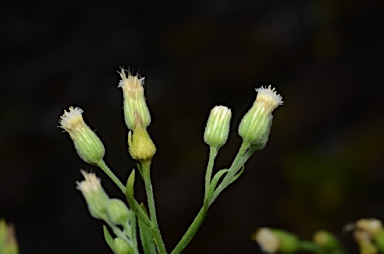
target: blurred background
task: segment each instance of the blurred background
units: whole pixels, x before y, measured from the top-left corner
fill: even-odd
[[[239,121],[255,99],[257,86],[273,84],[284,98],[285,104],[276,110],[269,143],[264,150],[256,153],[247,164],[245,172],[238,181],[223,193],[211,208],[205,222],[185,253],[260,253],[259,247],[249,237],[260,226],[276,227],[295,232],[304,239],[311,239],[313,233],[320,228],[332,231],[348,246],[350,253],[357,253],[350,234],[342,232],[343,226],[362,217],[384,218],[384,113],[383,96],[384,66],[383,6],[381,1],[314,0],[306,1],[264,0],[246,1],[224,0],[201,1],[128,1],[105,4],[65,1],[39,3],[1,4],[0,13],[1,48],[0,91],[1,164],[0,173],[0,216],[14,224],[22,253],[111,253],[103,239],[100,221],[91,218],[81,195],[75,188],[75,182],[82,179],[79,169],[96,172],[111,197],[123,197],[99,169],[86,164],[78,158],[67,134],[57,127],[59,116],[71,105],[83,107],[85,119],[104,141],[107,150],[106,161],[124,182],[135,163],[127,155],[127,130],[123,122],[121,90],[117,88],[119,66],[129,67],[146,78],[146,94],[153,118],[150,130],[158,148],[152,171],[160,225],[167,248],[172,250],[201,206],[203,193],[203,180],[208,149],[201,139],[210,108],[218,104],[230,106],[234,112],[230,140],[220,153],[216,169],[224,168],[231,162],[240,144],[237,129]],[[145,197],[142,185],[136,184],[137,199],[144,201]]]

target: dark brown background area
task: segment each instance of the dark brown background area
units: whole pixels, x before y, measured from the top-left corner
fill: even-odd
[[[0,83],[1,158],[0,177],[0,215],[16,226],[21,253],[110,253],[102,237],[101,223],[90,217],[82,197],[75,187],[75,182],[81,180],[80,168],[96,172],[110,196],[123,197],[100,170],[84,163],[76,156],[70,138],[57,127],[59,117],[69,105],[84,107],[86,120],[102,138],[107,149],[106,160],[120,178],[124,180],[135,165],[126,152],[126,129],[123,123],[121,91],[117,87],[119,66],[129,66],[146,78],[146,94],[153,118],[150,130],[158,148],[152,172],[160,224],[168,250],[175,245],[201,205],[204,170],[208,149],[202,141],[204,125],[210,109],[217,103],[232,107],[233,117],[231,137],[219,156],[216,169],[226,167],[231,161],[240,143],[236,126],[257,95],[253,88],[272,83],[284,97],[285,105],[276,110],[270,140],[266,148],[251,158],[242,177],[222,195],[212,207],[200,231],[184,253],[259,253],[259,248],[250,238],[251,233],[259,226],[273,226],[295,232],[309,240],[315,230],[321,228],[334,231],[349,247],[352,254],[356,249],[350,236],[340,230],[344,225],[361,217],[384,218],[384,168],[383,163],[384,145],[383,94],[384,69],[383,10],[381,1],[313,0],[309,1],[261,0],[254,1],[222,0],[194,1],[136,1],[108,3],[59,1],[42,4],[36,2],[0,5],[1,54]],[[142,185],[138,184],[136,192],[139,200],[145,200]]]

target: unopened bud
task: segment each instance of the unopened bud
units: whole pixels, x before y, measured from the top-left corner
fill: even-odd
[[[125,121],[127,126],[129,130],[134,130],[137,125],[137,120],[140,119],[142,127],[147,128],[151,121],[151,117],[145,100],[143,84],[144,82],[144,78],[140,78],[137,76],[132,76],[128,71],[128,77],[125,72],[122,68],[120,74],[121,79],[118,87],[121,87],[123,91],[124,103],[124,111]]]
[[[114,253],[119,254],[131,254],[135,253],[132,247],[126,240],[122,239],[119,237],[118,237],[114,239],[114,247],[113,249]]]
[[[294,253],[298,251],[299,247],[299,242],[298,238],[294,235],[285,231],[281,230],[266,228],[260,228],[252,237],[260,246],[263,251],[267,253],[272,254],[279,252],[284,253]]]
[[[105,149],[103,144],[97,135],[89,127],[84,121],[82,114],[83,110],[77,107],[77,108],[70,107],[68,111],[64,111],[64,114],[60,118],[59,122],[61,128],[68,132],[70,136],[74,143],[75,148],[77,152],[81,159],[88,163],[92,164],[96,164],[102,160],[105,153]]]
[[[204,141],[210,146],[216,147],[220,147],[225,144],[228,138],[230,126],[231,114],[231,110],[224,106],[215,106],[210,112],[210,113],[205,130],[204,135]]]
[[[80,190],[84,197],[88,206],[89,211],[92,216],[97,219],[106,219],[107,213],[106,208],[107,210],[107,205],[109,198],[102,187],[100,181],[95,174],[91,173],[87,173],[83,171],[81,171],[85,179],[81,182],[77,182],[77,189]]]
[[[15,229],[13,225],[7,225],[7,224],[4,219],[0,219],[0,253],[9,254],[18,254],[19,250],[17,240],[15,234]]]
[[[270,130],[272,123],[273,118],[272,113],[278,106],[283,104],[282,97],[275,92],[274,88],[269,87],[267,88],[262,87],[255,90],[259,93],[253,105],[249,111],[245,114],[240,123],[239,128],[239,135],[242,137],[243,141],[253,145],[257,145],[259,149],[263,149],[267,143]]]
[[[148,160],[152,158],[156,152],[156,148],[146,129],[142,128],[136,128],[133,132],[132,134],[131,130],[128,134],[128,141],[129,151],[132,158],[137,160],[140,161]]]
[[[113,198],[115,199],[110,199],[107,205],[107,213],[110,220],[113,224],[117,225],[121,225],[125,223],[129,220],[129,211],[127,207],[124,203],[123,201]]]
[[[343,249],[342,245],[341,244],[332,233],[328,232],[329,231],[320,230],[315,233],[313,237],[313,242],[322,249],[324,253],[327,251],[330,253],[335,253],[338,251],[342,251]]]

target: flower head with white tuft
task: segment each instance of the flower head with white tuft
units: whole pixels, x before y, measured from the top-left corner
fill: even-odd
[[[268,85],[268,88],[262,87],[255,90],[258,92],[256,99],[251,108],[244,116],[241,121],[239,128],[239,134],[243,139],[246,143],[257,146],[257,149],[263,149],[267,143],[272,122],[273,117],[272,113],[278,106],[283,104],[282,96],[276,93],[275,89]]]
[[[64,129],[66,131],[70,133],[72,130],[80,125],[82,125],[84,122],[82,115],[83,111],[81,108],[77,107],[75,108],[71,106],[70,108],[69,106],[69,111],[64,110],[64,112],[59,121],[60,127]]]
[[[81,159],[88,163],[93,164],[99,163],[102,159],[105,153],[105,149],[103,144],[97,135],[90,128],[84,121],[82,114],[83,110],[80,108],[69,107],[69,111],[64,110],[64,112],[59,121],[60,127],[67,131],[74,143],[77,152]]]
[[[268,107],[272,111],[278,107],[279,105],[283,105],[283,100],[282,96],[275,91],[275,88],[272,88],[270,84],[267,88],[266,88],[262,86],[261,87],[256,89],[256,90],[258,93],[255,103],[264,104],[265,104],[265,107]]]

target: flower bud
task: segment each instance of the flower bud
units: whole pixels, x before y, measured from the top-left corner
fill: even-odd
[[[377,219],[372,218],[370,219],[361,219],[357,221],[355,226],[356,226],[357,229],[367,232],[369,235],[373,236],[377,234],[382,231],[383,231],[383,229],[381,221]]]
[[[107,205],[109,198],[102,187],[100,181],[95,174],[91,173],[87,173],[83,171],[80,171],[84,177],[86,179],[80,182],[77,182],[77,189],[80,190],[84,197],[88,206],[89,211],[92,216],[97,219],[103,219],[103,220],[107,218]]]
[[[97,164],[101,160],[102,160],[105,153],[105,149],[103,144],[97,135],[89,127],[84,121],[82,114],[83,110],[77,107],[77,108],[70,107],[68,111],[64,111],[64,114],[60,118],[59,123],[61,128],[68,132],[70,136],[74,143],[75,148],[77,152],[81,159],[88,163],[93,164]]]
[[[329,252],[330,253],[335,253],[339,251],[342,252],[343,248],[341,244],[332,233],[328,232],[329,231],[320,230],[315,233],[313,237],[313,241],[316,245],[320,247],[323,252],[325,253]]]
[[[121,237],[116,237],[114,240],[114,247],[113,249],[114,253],[119,254],[131,254],[135,253],[131,245],[123,239],[119,238]]]
[[[133,132],[133,134],[131,130],[128,134],[128,143],[130,155],[131,155],[133,159],[135,159],[139,161],[148,160],[152,158],[156,152],[156,148],[146,129],[142,128],[136,128]]]
[[[239,128],[239,135],[242,137],[243,141],[253,145],[257,145],[259,149],[263,149],[267,142],[273,118],[272,113],[278,106],[283,104],[282,97],[275,92],[274,88],[271,89],[271,85],[266,88],[262,87],[255,90],[259,93],[253,105],[249,111],[245,114],[240,123]]]
[[[295,253],[299,248],[299,242],[298,238],[294,235],[285,231],[281,230],[266,228],[261,228],[252,236],[255,241],[257,241],[261,248],[264,252],[272,254],[277,252],[288,253]]]
[[[9,254],[18,254],[19,250],[17,240],[15,234],[15,229],[13,225],[7,225],[4,219],[0,219],[0,253]]]
[[[210,112],[210,113],[205,130],[204,135],[204,140],[209,146],[218,147],[223,146],[226,142],[229,134],[231,115],[231,110],[224,106],[215,106]]]
[[[113,224],[117,225],[121,225],[125,223],[129,220],[129,211],[127,207],[123,201],[113,198],[115,199],[110,199],[107,205],[107,213],[110,220]]]
[[[144,78],[140,78],[137,76],[132,76],[129,71],[127,77],[125,72],[122,68],[120,74],[121,79],[118,86],[122,88],[123,92],[124,102],[124,109],[125,121],[127,126],[129,130],[134,130],[137,124],[137,120],[140,120],[142,125],[144,128],[148,127],[151,121],[151,117],[145,100],[144,93],[143,82],[144,84]]]

